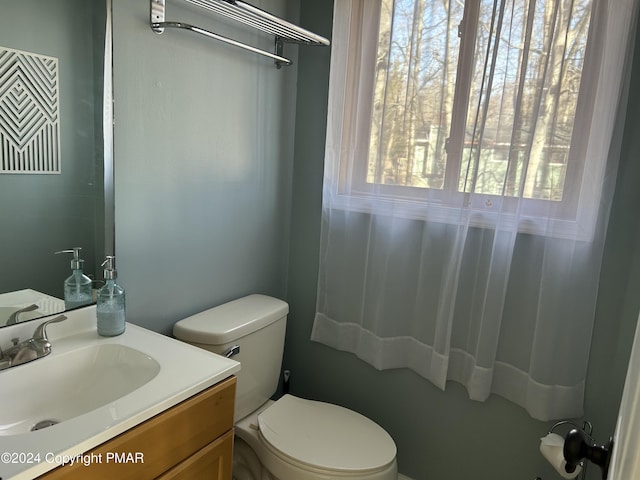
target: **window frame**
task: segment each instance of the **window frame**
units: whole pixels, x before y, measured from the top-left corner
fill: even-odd
[[[602,181],[606,159],[598,162],[586,157],[587,145],[577,141],[576,135],[572,135],[569,158],[567,162],[566,179],[574,178],[574,188],[565,189],[562,201],[511,197],[492,194],[463,192],[458,190],[462,165],[462,145],[464,141],[466,118],[472,82],[471,68],[480,13],[480,0],[466,0],[460,27],[460,49],[451,124],[449,135],[443,189],[398,185],[375,184],[367,182],[368,151],[342,149],[339,155],[339,172],[330,189],[332,193],[332,205],[342,209],[366,212],[387,212],[409,218],[453,224],[465,223],[484,228],[516,229],[518,232],[581,240],[591,239],[598,211],[598,202],[589,197],[599,197],[594,191],[593,181],[584,175],[586,165],[593,163],[599,164],[602,170],[594,176]],[[373,103],[373,72],[371,80],[360,83],[351,80],[347,81],[346,97],[369,98],[367,108],[363,108],[359,118],[353,112],[345,114],[347,131],[341,134],[343,144],[355,138],[366,139],[365,143],[368,147],[371,130],[371,110]],[[591,115],[584,115],[584,110],[591,111],[593,107],[585,106],[584,97],[590,98],[593,104],[598,82],[583,74],[576,113],[577,120],[588,119],[583,126],[576,124],[573,128],[590,128]],[[599,61],[593,50],[594,36],[592,32],[593,18],[592,14],[589,30],[583,71],[599,67]],[[542,213],[545,217],[544,228],[538,226]],[[357,90],[356,85],[365,86],[366,93]],[[466,208],[468,212],[461,212],[461,206]],[[551,211],[551,218],[546,218]]]

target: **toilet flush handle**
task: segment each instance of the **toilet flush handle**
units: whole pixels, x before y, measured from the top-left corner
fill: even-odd
[[[225,353],[225,357],[227,358],[231,358],[239,353],[240,353],[240,346],[236,345],[234,345]]]

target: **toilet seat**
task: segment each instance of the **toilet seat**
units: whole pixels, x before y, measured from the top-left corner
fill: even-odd
[[[315,470],[345,473],[365,473],[385,469],[395,462],[396,446],[388,433],[373,421],[353,411],[336,405],[303,399],[290,395],[285,395],[257,416],[260,435],[276,454],[286,457],[289,462]]]

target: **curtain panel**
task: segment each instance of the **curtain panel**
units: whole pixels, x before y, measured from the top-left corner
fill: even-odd
[[[556,40],[549,40],[548,51],[566,42],[577,23],[577,12],[568,16],[562,28],[562,2],[520,2],[530,10],[521,14],[507,8],[514,2],[468,1],[460,37],[435,34],[430,44],[434,50],[436,36],[457,66],[454,85],[451,65],[439,64],[441,100],[433,103],[428,96],[408,107],[428,82],[418,75],[395,91],[394,55],[417,58],[407,75],[431,68],[419,48],[430,23],[458,25],[453,5],[441,20],[436,13],[420,11],[421,1],[412,2],[410,10],[423,16],[414,39],[402,25],[401,0],[335,0],[317,304],[311,339],[337,349],[350,352],[378,369],[408,368],[445,390],[447,380],[464,384],[472,400],[485,401],[493,392],[525,408],[534,419],[549,420],[581,416],[602,254],[616,177],[620,134],[630,67],[629,62],[638,1],[593,1],[588,21],[589,39],[585,48],[583,74],[575,107],[578,126],[568,133],[570,148],[556,146],[566,115],[557,101],[552,125],[543,117],[551,102],[542,89],[539,96],[525,85],[528,47],[533,55],[538,20],[554,24]],[[397,104],[402,103],[403,129],[394,142],[385,143],[384,134],[398,118]],[[436,112],[426,125],[406,127],[409,110],[422,119],[430,103]],[[539,188],[541,171],[562,168],[561,181]],[[479,33],[467,53],[463,44],[472,29],[489,33],[483,39]],[[546,59],[545,76],[571,71],[569,67],[550,68]],[[500,130],[494,111],[510,119],[509,128]],[[522,41],[516,51],[503,52],[517,43],[506,37],[516,32]],[[407,47],[393,52],[403,39],[392,32],[403,30]],[[576,54],[565,54],[563,66],[576,63]],[[514,73],[504,73],[513,58]],[[549,152],[546,165],[536,161]],[[465,74],[465,56],[471,62]],[[491,175],[493,183],[480,182]]]

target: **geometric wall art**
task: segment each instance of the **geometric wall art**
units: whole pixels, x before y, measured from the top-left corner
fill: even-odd
[[[57,58],[7,48],[0,46],[0,173],[43,174],[55,174],[61,172],[60,157],[59,94]]]

